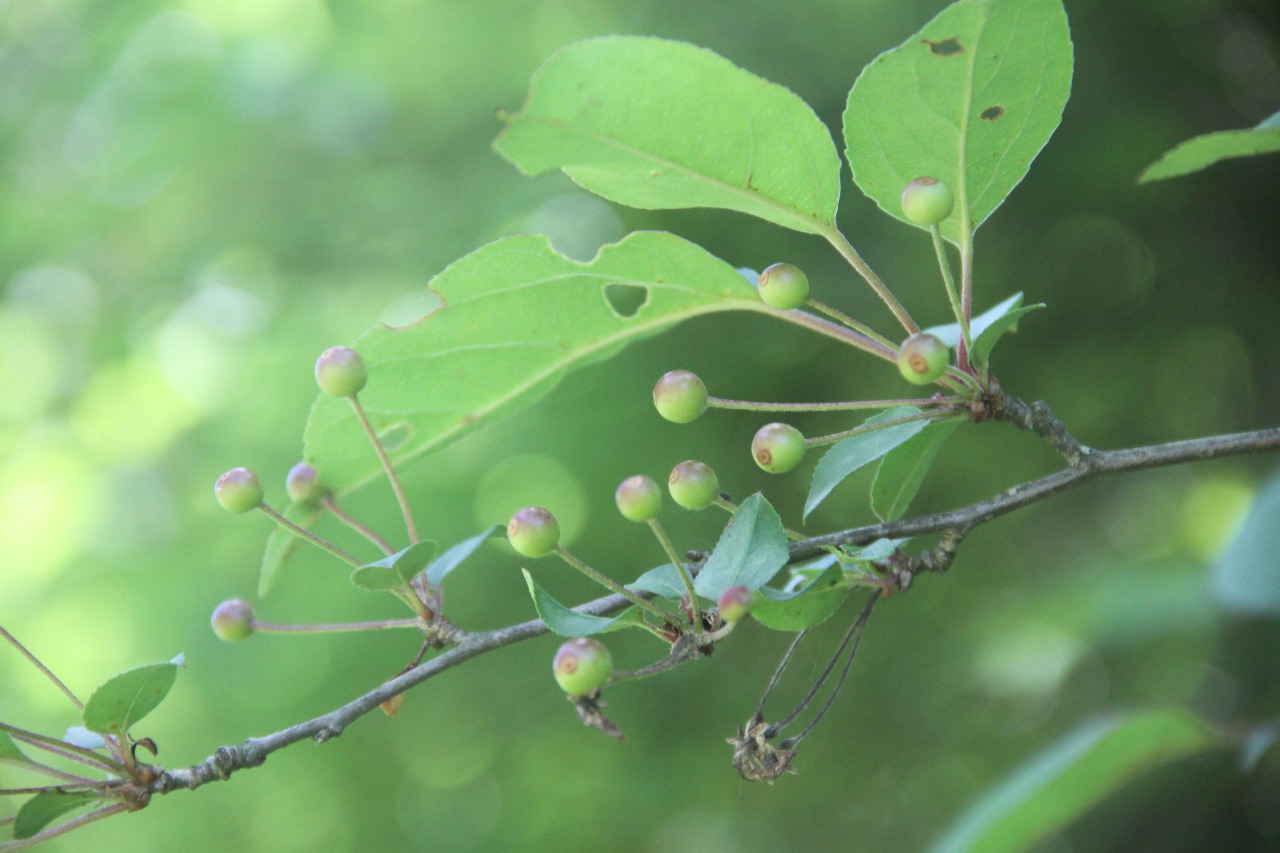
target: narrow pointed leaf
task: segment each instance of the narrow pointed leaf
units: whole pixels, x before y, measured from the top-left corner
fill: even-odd
[[[0,762],[15,764],[27,764],[32,763],[32,759],[25,755],[12,738],[7,732],[0,731]]]
[[[562,604],[544,591],[533,579],[528,571],[522,569],[532,599],[539,616],[552,632],[563,637],[582,637],[619,630],[637,624],[643,617],[638,608],[633,606],[612,617],[602,617],[579,612]]]
[[[768,587],[760,587],[751,607],[751,617],[769,629],[794,633],[819,625],[834,614],[851,592],[853,588],[840,584],[844,574],[840,565],[833,565],[797,592],[786,592]]]
[[[443,553],[440,557],[432,561],[425,570],[428,582],[433,585],[439,585],[445,577],[476,551],[486,541],[502,530],[502,525],[493,525],[480,533],[456,544]]]
[[[753,590],[768,583],[789,560],[789,552],[784,528],[775,510],[761,494],[755,493],[745,500],[734,515],[695,581],[695,592],[711,600],[718,600],[725,590],[732,586],[741,585]]]
[[[82,716],[85,727],[94,732],[118,735],[123,734],[160,704],[172,688],[178,672],[178,666],[170,662],[144,665],[118,674],[100,686],[86,702]]]
[[[845,438],[830,448],[816,466],[804,513],[806,517],[844,480],[865,466],[879,459],[923,430],[930,423],[924,419],[895,425]],[[868,418],[864,423],[870,424],[903,417],[921,411],[913,407],[898,407]]]
[[[949,6],[903,44],[877,57],[863,70],[850,93],[844,117],[845,152],[859,188],[889,214],[904,221],[900,198],[906,185],[917,177],[930,176],[948,183],[955,193],[956,211],[939,225],[944,238],[958,245],[965,218],[974,230],[999,206],[1023,177],[1058,125],[1070,91],[1073,57],[1067,18],[1061,0],[961,0]]]
[[[401,551],[355,569],[351,576],[352,583],[359,588],[371,591],[389,590],[406,582],[425,568],[438,549],[432,540],[422,540]]]
[[[1253,128],[1214,132],[1186,140],[1167,152],[1142,172],[1138,179],[1139,184],[1180,176],[1200,171],[1224,160],[1280,152],[1280,113],[1276,113]]]
[[[680,321],[711,312],[734,310],[770,312],[752,286],[732,267],[693,244],[667,233],[639,232],[605,248],[589,263],[574,262],[555,251],[545,237],[517,236],[491,243],[454,263],[430,283],[442,304],[420,322],[401,328],[376,327],[356,344],[369,369],[369,382],[359,397],[374,426],[385,438],[392,461],[399,464],[436,449],[547,394],[569,371],[609,358],[631,342],[653,335]],[[306,456],[336,491],[345,491],[381,474],[381,468],[346,400],[323,396],[313,406],[305,432]],[[623,316],[608,299],[607,286],[620,284],[645,291],[642,305]]]
[[[932,853],[1010,853],[1033,849],[1038,841],[1061,829],[1142,772],[1212,746],[1216,741],[1199,721],[1181,710],[1160,709],[1107,719],[1084,726],[1048,748],[987,794],[931,849]]]
[[[980,338],[991,325],[1006,315],[1016,310],[1022,305],[1023,293],[1019,291],[971,320],[970,331],[974,339]],[[959,325],[955,322],[927,328],[924,331],[939,338],[951,348],[955,348],[959,343],[961,336]]]
[[[507,126],[495,142],[497,151],[531,176],[559,167],[580,185],[612,201],[645,209],[716,207],[745,212],[789,228],[814,233],[833,225],[838,202],[840,162],[829,132],[807,104],[789,90],[755,76],[709,50],[685,43],[645,37],[611,36],[575,42],[552,55],[534,75],[525,105],[505,118]]]
[[[974,339],[972,361],[979,364],[986,364],[993,349],[1000,339],[1009,332],[1016,331],[1023,316],[1037,310],[1046,307],[1042,302],[1013,310],[995,320],[981,331]]]
[[[277,524],[269,535],[261,563],[258,594],[260,598],[266,596],[273,587],[284,564],[302,543],[301,539],[291,531]],[[321,511],[317,506],[301,502],[293,502],[282,513],[285,518],[303,528],[309,528],[319,518]]]
[[[871,507],[882,521],[896,520],[902,517],[917,494],[940,449],[959,425],[958,420],[931,424],[920,432],[884,456],[881,461],[871,488]]]
[[[63,815],[102,800],[97,794],[80,792],[63,792],[51,790],[37,794],[19,808],[13,824],[13,837],[18,840],[30,838]]]

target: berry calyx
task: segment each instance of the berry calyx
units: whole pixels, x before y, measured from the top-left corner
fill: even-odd
[[[663,375],[654,386],[653,399],[656,409],[663,418],[674,423],[688,423],[699,417],[706,410],[707,392],[705,385],[697,375],[685,370],[673,370]]]
[[[752,604],[752,592],[748,587],[741,585],[734,585],[725,590],[718,601],[717,610],[719,616],[724,622],[732,624],[740,621],[748,615]]]
[[[212,630],[217,637],[226,642],[238,642],[248,639],[254,631],[254,610],[244,599],[234,598],[223,602],[214,609],[211,619]]]
[[[292,501],[315,504],[320,501],[326,491],[318,481],[318,475],[315,469],[305,462],[300,462],[291,469],[286,478],[286,492]]]
[[[752,443],[752,454],[758,466],[768,473],[781,474],[792,470],[799,465],[805,455],[806,447],[803,434],[793,426],[783,423],[772,423],[763,427],[756,433]]]
[[[924,385],[934,382],[944,373],[949,364],[950,358],[949,347],[941,340],[930,333],[916,333],[910,337],[901,345],[897,359],[898,368],[902,376],[913,384]]]
[[[653,479],[645,475],[635,475],[624,480],[616,489],[615,499],[618,510],[628,520],[640,523],[646,522],[657,515],[661,507],[662,499],[660,488]]]
[[[719,494],[719,484],[717,474],[707,465],[697,460],[688,460],[679,464],[672,469],[668,481],[668,490],[673,500],[679,505],[690,510],[701,510],[712,504]]]
[[[362,357],[354,349],[339,346],[326,349],[317,360],[315,367],[315,375],[318,386],[326,394],[337,397],[354,397],[367,383],[367,368]]]
[[[557,651],[553,663],[553,673],[558,684],[569,696],[577,698],[591,695],[600,689],[612,675],[613,665],[611,654],[603,644],[591,637],[570,639],[561,645]]]
[[[530,506],[517,511],[510,519],[507,529],[508,540],[513,548],[523,556],[534,558],[545,556],[553,552],[557,547],[560,535],[560,527],[554,515],[546,509],[538,506]]]
[[[947,184],[932,177],[919,177],[910,182],[904,190],[902,197],[902,207],[905,218],[918,225],[929,226],[940,223],[950,215],[954,207],[954,193]]]
[[[758,288],[761,298],[767,305],[780,310],[789,310],[797,308],[804,304],[809,295],[809,282],[803,271],[793,265],[786,263],[776,263],[766,268],[759,276]]]
[[[264,493],[260,478],[252,471],[242,466],[225,471],[217,480],[214,489],[216,498],[221,506],[229,512],[242,513],[252,511],[262,505]]]

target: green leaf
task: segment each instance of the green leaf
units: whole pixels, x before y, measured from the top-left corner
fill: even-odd
[[[973,338],[978,339],[994,323],[1006,315],[1020,307],[1023,299],[1023,292],[1017,292],[990,309],[973,318],[971,322],[970,331]],[[952,348],[958,346],[961,336],[958,323],[949,323],[922,330],[937,337]]]
[[[260,598],[265,597],[274,585],[280,570],[286,561],[303,542],[297,535],[286,528],[277,524],[269,535],[261,563],[258,594]],[[309,528],[321,515],[321,509],[311,504],[300,502],[293,502],[282,513],[285,518],[303,528]]]
[[[976,803],[947,834],[931,848],[932,853],[1011,853],[1031,849],[1040,840],[1065,826],[1140,773],[1212,746],[1216,741],[1198,720],[1177,709],[1160,709],[1090,723],[1065,737],[1026,764]]]
[[[929,422],[924,419],[895,425],[845,438],[833,446],[823,457],[815,468],[812,485],[806,503],[804,514],[806,518],[830,493],[841,482],[866,465],[882,457],[923,430]],[[864,423],[871,424],[915,414],[921,410],[912,407],[897,407],[868,418]]]
[[[668,233],[639,232],[604,248],[591,263],[577,263],[556,252],[545,237],[517,236],[496,241],[455,262],[432,281],[431,288],[443,303],[423,320],[403,328],[376,327],[356,345],[368,367],[370,379],[359,397],[376,430],[394,439],[388,449],[396,465],[442,446],[545,395],[571,370],[609,358],[631,342],[655,334],[677,322],[711,312],[734,310],[770,312],[741,273],[697,246]],[[382,469],[347,401],[322,395],[313,406],[305,432],[306,456],[335,491],[345,491],[381,474]],[[621,315],[608,300],[608,285],[641,288],[647,295],[643,305],[628,316]]]
[[[917,494],[941,447],[959,425],[959,420],[937,423],[931,423],[917,434],[891,451],[882,458],[871,488],[871,508],[882,521],[893,521],[902,517]]]
[[[971,361],[978,364],[986,364],[995,345],[1004,335],[1012,331],[1016,331],[1021,318],[1025,315],[1039,309],[1046,307],[1044,303],[1039,303],[1033,305],[1021,307],[999,317],[981,331],[974,339],[972,356]]]
[[[816,234],[833,227],[839,196],[840,161],[828,130],[806,103],[789,90],[751,74],[709,50],[685,43],[645,37],[611,36],[575,42],[550,57],[534,75],[525,104],[517,113],[505,115],[506,127],[494,143],[496,150],[529,176],[559,168],[581,186],[612,201],[643,209],[714,207],[744,212],[792,229]]]
[[[1137,182],[1141,184],[1197,172],[1224,160],[1280,152],[1280,111],[1252,128],[1209,133],[1184,141],[1163,155],[1140,174]]]
[[[533,579],[528,570],[522,569],[532,599],[539,616],[552,632],[562,637],[583,637],[601,633],[616,631],[639,623],[643,618],[638,607],[630,607],[614,617],[602,617],[579,612],[562,604],[545,592]]]
[[[637,592],[648,592],[673,601],[680,601],[686,594],[684,583],[673,564],[667,564],[653,568],[646,572],[626,587]]]
[[[790,632],[802,631],[820,624],[833,615],[852,591],[851,587],[840,585],[844,575],[842,568],[837,564],[831,566],[803,588],[795,592],[788,592],[761,586],[751,606],[751,617],[769,629]]]
[[[11,736],[6,732],[0,731],[0,762],[10,763],[16,765],[33,763],[31,759],[23,753]]]
[[[742,585],[754,590],[771,580],[789,560],[789,552],[784,528],[775,510],[761,494],[757,493],[746,498],[733,516],[703,568],[695,580],[695,592],[711,600],[718,600],[725,590],[734,585]]]
[[[1276,475],[1264,486],[1255,499],[1238,534],[1212,572],[1212,587],[1215,598],[1224,609],[1242,614],[1263,615],[1280,614],[1280,561],[1275,557],[1280,551],[1280,475]]]
[[[13,838],[19,840],[29,838],[37,834],[52,822],[67,813],[102,800],[97,794],[82,792],[65,792],[51,790],[40,793],[28,800],[19,808],[13,824]]]
[[[904,544],[910,541],[910,537],[896,539],[882,538],[855,549],[853,553],[846,553],[842,555],[842,561],[847,564],[852,563],[879,561],[887,559]]]
[[[959,246],[966,223],[974,231],[999,206],[1023,177],[1058,125],[1070,91],[1073,59],[1068,23],[1061,0],[961,0],[947,7],[921,30],[898,47],[880,55],[864,69],[850,92],[844,116],[845,151],[857,185],[888,214],[904,221],[900,199],[905,186],[916,177],[931,176],[949,184],[956,196],[956,211],[940,224],[942,236]]]
[[[122,734],[157,707],[168,694],[176,679],[178,665],[172,662],[165,662],[145,665],[117,674],[104,683],[93,693],[83,709],[82,718],[87,729],[103,734]]]
[[[412,577],[425,568],[437,551],[437,545],[432,540],[422,540],[396,553],[379,560],[356,568],[351,574],[351,582],[359,588],[371,591],[383,591],[397,587],[409,581]]]
[[[426,570],[426,578],[431,585],[438,586],[449,573],[470,556],[486,541],[497,534],[503,529],[501,525],[492,525],[484,531],[454,545],[427,566]]]

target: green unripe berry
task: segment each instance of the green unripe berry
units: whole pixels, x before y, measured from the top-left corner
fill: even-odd
[[[806,449],[805,440],[801,432],[793,426],[783,423],[771,423],[761,428],[756,434],[752,443],[752,455],[759,467],[769,473],[780,474],[788,472],[797,467],[804,457]]]
[[[532,558],[536,558],[548,555],[556,549],[560,535],[560,527],[554,515],[543,507],[531,506],[519,510],[511,517],[507,529],[508,540],[513,548],[521,555]]]
[[[776,263],[765,269],[760,275],[758,285],[761,298],[767,305],[780,310],[789,310],[797,308],[804,304],[809,295],[809,282],[803,271],[793,265],[786,263]]]
[[[689,460],[676,465],[671,472],[668,482],[668,489],[674,501],[682,507],[692,510],[701,510],[712,504],[719,494],[719,485],[718,478],[713,469],[701,462],[694,460]]]
[[[254,631],[254,610],[244,599],[235,598],[223,602],[216,607],[211,618],[211,624],[214,634],[220,639],[226,642],[238,642],[248,639]]]
[[[264,491],[260,479],[253,471],[241,466],[227,471],[217,479],[214,489],[217,500],[224,509],[234,513],[245,513],[258,508],[263,503]]]
[[[361,356],[353,349],[339,346],[326,349],[318,359],[315,366],[315,375],[318,386],[326,394],[337,397],[354,397],[367,383],[367,368]]]
[[[618,510],[628,520],[641,523],[645,522],[657,515],[661,508],[662,497],[660,488],[652,478],[644,475],[635,475],[624,480],[616,489],[615,499]]]
[[[705,411],[707,402],[707,391],[705,385],[697,375],[685,370],[673,370],[663,375],[654,386],[653,399],[656,409],[663,418],[674,423],[687,423],[696,419]]]
[[[318,475],[315,469],[305,462],[300,462],[291,469],[286,478],[286,491],[291,500],[296,502],[317,503],[324,495],[326,491],[318,481]]]
[[[954,193],[947,184],[932,177],[919,177],[909,183],[904,190],[902,197],[902,207],[905,217],[915,224],[929,226],[940,223],[950,215],[954,207]]]
[[[949,364],[950,358],[949,349],[944,342],[932,334],[924,333],[916,333],[907,339],[900,347],[897,362],[901,375],[913,384],[926,385],[935,381],[944,373]]]
[[[748,615],[751,607],[753,594],[748,587],[741,585],[734,585],[725,590],[718,601],[717,610],[719,616],[725,623],[735,623],[740,621]]]
[[[592,695],[607,682],[613,671],[613,661],[610,653],[604,645],[592,637],[569,639],[557,649],[553,664],[554,677],[561,688],[573,698]]]

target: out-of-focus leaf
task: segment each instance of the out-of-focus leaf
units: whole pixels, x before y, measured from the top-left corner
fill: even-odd
[[[931,424],[917,434],[886,454],[881,461],[871,488],[871,507],[882,521],[891,521],[902,517],[917,494],[941,447],[960,424],[957,420]]]
[[[582,637],[619,630],[636,624],[643,619],[638,607],[632,606],[613,617],[603,617],[582,613],[563,605],[544,591],[534,580],[528,570],[522,570],[532,599],[539,616],[553,633],[566,637]]]
[[[493,525],[482,532],[460,542],[448,549],[439,557],[430,563],[425,570],[428,582],[433,585],[439,585],[445,577],[476,551],[486,541],[502,530],[502,525]]]
[[[1280,152],[1280,111],[1252,128],[1215,132],[1198,136],[1180,143],[1146,168],[1138,177],[1139,184],[1175,177],[1197,172],[1224,160]]]
[[[297,535],[286,528],[277,524],[268,537],[261,564],[258,593],[260,598],[266,596],[274,585],[280,570],[287,560],[303,542]],[[312,504],[301,502],[293,502],[282,513],[285,518],[303,528],[309,528],[320,516],[321,510]]]
[[[13,837],[20,840],[32,837],[63,815],[102,800],[99,796],[93,793],[75,792],[64,792],[51,790],[42,792],[24,802],[18,811],[13,824]]]
[[[351,577],[352,583],[359,588],[371,591],[389,590],[406,582],[425,568],[437,551],[437,545],[432,540],[423,540],[383,559],[360,566],[353,571]]]
[[[815,468],[812,484],[806,502],[804,516],[808,516],[841,482],[866,465],[884,456],[922,431],[929,422],[923,419],[899,424],[848,437],[835,444],[823,457]],[[920,413],[919,409],[912,407],[897,407],[866,419],[865,424],[878,423]]]
[[[123,734],[158,706],[168,694],[174,683],[179,667],[171,662],[149,664],[131,669],[112,677],[96,690],[85,704],[82,715],[85,727],[94,732],[117,735]]]
[[[1214,745],[1216,741],[1200,721],[1179,709],[1159,709],[1098,721],[1084,726],[1048,748],[983,797],[931,849],[931,853],[1014,853],[1032,848],[1037,841],[1062,828],[1142,772]]]
[[[757,493],[743,501],[721,536],[704,567],[695,580],[695,592],[711,600],[718,600],[725,590],[732,586],[741,585],[753,590],[770,581],[788,561],[789,553],[785,531],[777,513],[761,494]]]
[[[1237,536],[1213,570],[1212,588],[1219,603],[1224,609],[1245,614],[1280,614],[1280,530],[1280,474],[1272,478],[1256,497]]]
[[[761,587],[754,598],[751,608],[751,616],[762,625],[773,630],[792,632],[802,631],[820,624],[834,614],[851,592],[851,587],[840,585],[844,574],[840,565],[833,565],[797,592],[787,592],[766,587]]]
[[[547,394],[569,371],[609,358],[634,341],[656,334],[679,321],[717,311],[740,310],[774,313],[758,297],[756,290],[732,267],[694,244],[667,233],[641,232],[606,247],[589,263],[578,263],[556,252],[545,237],[515,236],[491,243],[452,264],[432,280],[430,287],[442,302],[432,313],[406,328],[375,327],[356,344],[369,369],[369,382],[359,396],[369,418],[386,441],[391,460],[398,465],[444,445]],[[347,401],[323,395],[314,403],[305,431],[306,457],[336,491],[345,491],[381,474],[381,467]],[[608,299],[610,285],[643,291],[644,301],[629,314],[622,314]]]
[[[106,740],[99,734],[81,726],[68,727],[64,735],[63,740],[72,745],[85,749],[100,749],[106,747]]]
[[[14,764],[27,764],[31,763],[31,759],[25,755],[7,732],[0,731],[0,762],[4,762]]]
[[[716,207],[745,212],[789,228],[814,233],[833,225],[839,197],[839,158],[829,132],[807,104],[790,91],[747,72],[709,50],[685,43],[645,37],[609,36],[572,43],[549,58],[535,74],[524,106],[506,117],[507,126],[494,144],[498,151],[528,175],[559,168],[580,185],[612,201],[645,209]]]
[[[956,211],[939,225],[944,238],[959,245],[966,218],[974,230],[1001,204],[1023,177],[1058,125],[1070,91],[1073,59],[1069,27],[1061,0],[961,0],[950,5],[902,45],[880,55],[865,68],[851,90],[844,116],[846,155],[859,188],[889,214],[906,222],[901,209],[902,190],[915,178],[928,175],[948,183],[956,194]]]

